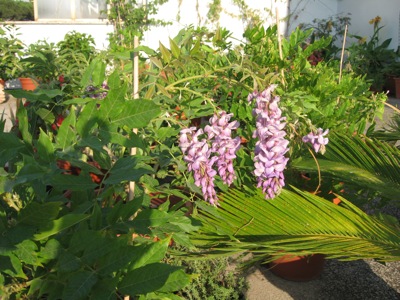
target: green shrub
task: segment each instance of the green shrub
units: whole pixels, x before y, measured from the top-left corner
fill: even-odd
[[[172,261],[172,265],[176,264],[183,267],[186,273],[192,275],[191,283],[184,288],[177,294],[187,300],[236,300],[245,299],[245,294],[248,287],[244,274],[236,269],[234,264],[230,258],[215,258],[217,259],[197,260],[180,260]]]

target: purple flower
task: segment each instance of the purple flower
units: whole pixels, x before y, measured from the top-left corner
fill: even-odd
[[[196,186],[201,187],[204,199],[212,204],[216,203],[217,199],[214,184],[214,178],[217,172],[212,168],[217,158],[218,157],[211,157],[212,152],[207,143],[206,139],[199,140],[199,136],[203,135],[203,130],[198,128],[197,132],[195,126],[190,128],[181,130],[179,141],[179,145],[184,155],[184,160],[188,165],[188,171],[192,171]]]
[[[284,156],[288,149],[289,142],[285,139],[286,133],[284,130],[286,123],[284,122],[285,118],[281,116],[282,112],[279,108],[278,104],[280,100],[279,96],[273,96],[272,93],[277,85],[272,85],[260,93],[253,92],[248,98],[249,103],[255,99],[255,107],[252,114],[256,117],[256,129],[253,133],[253,137],[259,139],[256,143],[255,151],[254,164],[255,168],[254,173],[257,178],[257,187],[261,187],[267,199],[273,198],[278,195],[285,184],[283,172],[289,159]]]
[[[240,137],[232,138],[231,136],[232,130],[237,129],[239,125],[238,121],[229,122],[232,115],[222,111],[210,118],[210,125],[205,126],[204,131],[195,127],[188,128],[180,130],[179,145],[184,155],[184,161],[188,163],[188,168],[193,174],[196,186],[201,187],[204,199],[212,204],[217,204],[217,198],[214,185],[214,181],[217,171],[213,168],[215,163],[219,174],[224,183],[230,185],[235,178],[233,165],[233,161],[236,157],[236,152],[240,145]],[[207,138],[199,139],[205,133],[207,133]]]
[[[311,143],[316,153],[321,152],[321,154],[324,154],[326,150],[325,145],[329,142],[329,138],[323,137],[329,133],[329,129],[326,129],[324,132],[322,128],[318,128],[316,134],[312,132],[302,138],[302,141],[306,143]]]
[[[208,134],[208,138],[212,141],[212,151],[218,155],[217,165],[218,173],[225,184],[231,185],[235,177],[233,165],[233,161],[236,157],[236,153],[240,146],[240,137],[231,138],[232,129],[237,129],[239,126],[239,122],[235,121],[229,123],[230,119],[234,114],[228,114],[224,111],[222,111],[215,115],[209,120],[210,125],[207,125],[203,130]]]

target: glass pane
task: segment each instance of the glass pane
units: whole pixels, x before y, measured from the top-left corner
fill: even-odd
[[[37,0],[38,14],[38,18],[41,19],[71,19],[71,1],[67,0]]]
[[[38,19],[71,19],[73,15],[75,15],[76,19],[97,19],[106,17],[105,13],[107,5],[106,4],[106,0],[37,0],[38,14]],[[75,14],[71,13],[71,4],[75,3]]]
[[[79,19],[97,19],[101,17],[105,13],[101,13],[106,10],[106,0],[76,0],[76,18]]]

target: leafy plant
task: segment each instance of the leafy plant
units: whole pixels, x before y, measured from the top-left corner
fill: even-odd
[[[132,128],[143,129],[161,113],[159,106],[150,100],[140,99],[134,101],[128,98],[128,85],[120,80],[118,73],[114,72],[108,79],[109,89],[105,99],[73,98],[60,104],[69,106],[68,114],[56,130],[35,127],[28,118],[29,112],[40,114],[33,106],[21,106],[17,113],[19,130],[0,134],[1,171],[0,184],[1,201],[0,212],[1,249],[0,258],[0,294],[4,299],[27,297],[53,299],[104,299],[119,299],[126,295],[135,296],[151,294],[155,297],[167,297],[189,283],[189,278],[180,267],[161,263],[172,240],[176,243],[191,248],[185,234],[198,228],[182,211],[168,209],[168,202],[157,209],[149,209],[150,198],[142,187],[141,181],[146,174],[153,174],[151,160],[146,154],[146,144],[140,136],[132,132]],[[50,91],[40,89],[23,95],[30,102],[47,102]],[[82,87],[88,86],[88,78],[93,77],[95,85],[104,81],[104,75],[92,74],[99,68],[92,66],[82,78]],[[130,147],[137,147],[144,155],[129,156]],[[134,190],[129,190],[128,185],[132,180],[137,183]],[[43,122],[48,126],[52,121],[41,115]]]
[[[244,299],[247,284],[243,272],[237,269],[235,262],[229,258],[223,258],[191,260],[177,259],[172,258],[168,260],[170,264],[175,265],[182,266],[187,274],[191,274],[192,278],[190,284],[180,291],[177,294],[185,299],[198,300],[203,299],[207,299],[211,300],[215,299],[237,299]]]
[[[351,18],[349,14],[344,16],[340,13],[339,15],[331,16],[325,19],[315,19],[310,23],[303,23],[299,24],[299,28],[305,31],[312,29],[312,33],[310,36],[310,43],[313,44],[317,40],[323,38],[327,38],[331,39],[331,43],[323,49],[319,50],[317,53],[321,55],[323,59],[328,60],[333,58],[337,58],[337,54],[341,49],[337,44],[337,42],[342,43],[345,32],[346,25],[351,25]]]
[[[349,54],[348,59],[349,67],[357,74],[361,76],[365,75],[367,79],[371,80],[373,89],[381,92],[385,79],[385,68],[395,61],[395,57],[396,55],[394,50],[389,48],[392,39],[387,39],[382,42],[380,41],[379,34],[383,27],[379,25],[381,18],[378,16],[370,21],[373,26],[373,34],[368,41],[363,37],[354,35],[354,37],[358,39],[358,43],[353,43],[348,49]]]
[[[34,9],[32,1],[24,1],[4,0],[0,0],[0,20],[9,21],[34,21]]]
[[[24,45],[20,39],[18,39],[18,34],[16,30],[15,26],[11,25],[1,24],[0,31],[0,44],[1,48],[0,53],[0,79],[7,80],[17,78],[22,70],[22,67],[19,62],[21,57],[23,54]]]
[[[134,36],[141,38],[144,32],[148,30],[152,26],[159,26],[169,24],[165,21],[153,18],[153,16],[158,12],[158,6],[163,4],[169,0],[156,0],[148,1],[144,4],[136,0],[125,1],[117,0],[108,0],[107,3],[110,7],[108,14],[107,13],[109,21],[113,24],[115,29],[109,38],[111,47],[118,51],[125,49],[133,50]]]

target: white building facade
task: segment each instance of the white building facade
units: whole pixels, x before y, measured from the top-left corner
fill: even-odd
[[[400,0],[263,0],[245,0],[248,7],[260,15],[266,26],[275,23],[279,19],[280,30],[282,34],[288,33],[301,23],[310,23],[315,19],[325,19],[340,14],[345,15],[350,14],[351,22],[349,29],[350,33],[368,37],[372,36],[372,26],[367,22],[379,15],[382,19],[381,25],[385,27],[381,30],[381,39],[392,38],[390,47],[396,50],[399,45],[400,27]],[[106,8],[106,0],[34,0],[35,14],[35,22],[15,22],[19,30],[21,40],[28,45],[43,40],[56,43],[64,38],[66,33],[73,31],[89,34],[93,37],[98,49],[104,49],[108,47],[108,34],[113,32],[113,26],[108,22],[105,14]],[[160,41],[167,46],[169,37],[173,37],[183,28],[190,25],[214,27],[218,25],[231,31],[236,38],[241,40],[246,20],[242,20],[239,8],[232,4],[232,0],[221,0],[222,10],[218,24],[211,24],[207,18],[210,1],[204,0],[170,0],[160,7],[156,18],[171,22],[173,24],[163,27],[156,27],[145,33],[143,44],[153,49],[157,49]],[[147,0],[143,0],[144,6]]]

